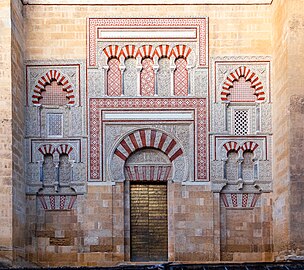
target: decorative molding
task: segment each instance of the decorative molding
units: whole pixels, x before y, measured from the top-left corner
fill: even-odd
[[[262,5],[260,4],[270,5],[272,2],[272,0],[220,0],[222,1],[216,0],[189,0],[191,1],[185,0],[140,0],[142,1],[136,0],[102,0],[104,1],[98,0],[22,0],[23,5],[41,5],[45,4],[62,5],[175,5],[179,4],[186,5],[192,4],[199,5],[211,5],[209,4],[218,5],[237,5],[235,4],[244,5]]]

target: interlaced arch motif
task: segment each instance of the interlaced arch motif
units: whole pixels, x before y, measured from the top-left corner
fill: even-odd
[[[172,48],[166,44],[159,45],[155,48],[151,45],[146,44],[138,48],[134,45],[127,45],[121,48],[117,45],[109,45],[102,50],[108,59],[108,61],[113,58],[121,59],[121,63],[128,58],[135,58],[139,57],[144,58],[153,58],[155,55],[159,58],[165,57],[169,58],[174,57],[175,59],[182,58],[187,59],[190,54],[193,50],[191,48],[185,45],[177,45]]]
[[[237,142],[231,141],[227,142],[223,145],[223,146],[228,154],[229,151],[233,151],[238,152],[240,150],[244,151],[242,152],[249,151],[254,152],[258,147],[259,146],[256,142],[248,141],[244,143],[240,146]]]
[[[256,103],[257,102],[261,103],[265,101],[266,97],[265,92],[263,89],[263,87],[262,83],[256,73],[252,71],[248,68],[246,66],[242,66],[238,68],[233,72],[228,75],[222,87],[221,98],[222,101],[228,101],[228,97],[231,92],[231,88],[233,88],[233,82],[238,81],[242,77],[247,81],[251,82],[251,87],[254,88],[254,93],[257,97]]]
[[[141,129],[134,132],[130,134],[125,138],[121,141],[117,148],[115,149],[114,154],[123,160],[126,161],[129,156],[135,151],[139,149],[148,147],[158,149],[164,153],[168,156],[171,162],[183,154],[183,150],[179,147],[175,139],[171,138],[167,134],[160,131],[152,129],[150,130]]]
[[[53,155],[56,151],[60,154],[65,154],[69,155],[73,150],[73,148],[71,145],[67,144],[61,144],[58,146],[57,147],[52,144],[44,144],[38,148],[38,151],[43,155]]]
[[[40,78],[35,86],[33,91],[34,93],[32,96],[32,103],[35,105],[40,105],[40,100],[42,97],[41,93],[46,90],[46,86],[51,84],[54,80],[58,83],[56,84],[62,85],[62,90],[66,92],[66,97],[68,98],[68,102],[67,105],[74,105],[75,103],[75,97],[74,90],[71,83],[70,84],[67,78],[67,77],[57,70],[49,70],[45,75]]]

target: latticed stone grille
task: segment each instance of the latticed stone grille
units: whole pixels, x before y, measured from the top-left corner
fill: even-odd
[[[234,134],[237,135],[247,135],[249,131],[249,122],[248,111],[246,110],[235,110],[234,115]]]
[[[40,99],[40,103],[43,105],[58,105],[62,106],[68,104],[69,101],[67,97],[66,96],[67,93],[63,90],[63,86],[55,81],[52,81],[50,85],[46,85],[45,90],[46,91],[42,91],[41,94],[42,98]]]
[[[182,58],[178,58],[175,63],[176,65],[176,69],[174,73],[174,95],[179,96],[184,96],[188,95],[188,72],[186,68],[187,66],[187,62],[186,60]]]
[[[246,81],[244,77],[240,77],[238,81],[234,81],[233,84],[233,86],[230,91],[230,95],[228,97],[229,101],[236,102],[255,102],[256,100],[256,95],[255,97],[254,92],[255,90],[251,87],[251,83],[250,81]]]
[[[153,64],[153,60],[149,58],[147,58],[142,61],[142,69],[140,78],[141,82],[141,95],[144,96],[153,96],[154,94],[154,77]]]
[[[120,96],[121,94],[121,72],[119,66],[119,60],[115,58],[112,58],[108,63],[109,69],[107,75],[107,95],[110,96]]]
[[[62,137],[63,135],[63,115],[61,114],[48,114],[47,129],[48,133],[47,131],[48,136],[52,137],[53,136],[58,137]]]

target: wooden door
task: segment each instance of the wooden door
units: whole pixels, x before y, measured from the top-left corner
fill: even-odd
[[[167,261],[168,257],[168,229],[167,206],[167,187],[166,183],[149,184],[137,183],[131,183],[130,188],[130,202],[131,224],[131,261]]]

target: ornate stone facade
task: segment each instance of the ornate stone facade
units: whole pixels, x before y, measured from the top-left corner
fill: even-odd
[[[4,135],[0,141],[2,167],[0,200],[5,207],[0,206],[0,263],[4,257],[13,262],[24,260],[44,266],[110,266],[125,262],[158,260],[187,262],[224,261],[271,261],[292,254],[303,255],[301,175],[302,101],[300,68],[291,73],[290,68],[300,66],[300,59],[295,65],[291,60],[295,37],[302,36],[297,20],[290,20],[287,28],[282,14],[290,19],[294,18],[291,11],[297,1],[255,1],[251,3],[231,0],[211,5],[215,0],[201,0],[193,5],[178,5],[186,2],[173,0],[163,5],[136,3],[132,0],[121,6],[106,2],[91,5],[82,1],[56,0],[31,0],[22,2],[11,1],[11,38],[0,44],[12,44],[10,72],[0,63],[3,87],[1,94],[2,130]],[[297,81],[288,79],[291,74],[297,75]],[[292,84],[297,92],[289,91]],[[290,37],[289,31],[298,33]],[[1,60],[8,56],[1,53]],[[5,4],[0,3],[0,12]]]

